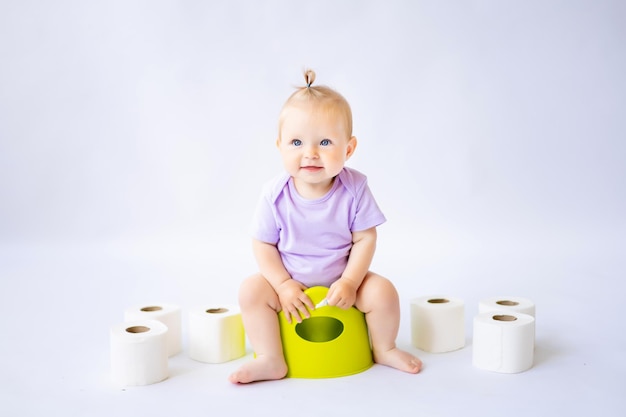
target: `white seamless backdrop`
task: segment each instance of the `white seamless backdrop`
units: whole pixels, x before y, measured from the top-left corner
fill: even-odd
[[[623,292],[626,196],[626,81],[626,3],[618,1],[399,1],[95,1],[0,2],[0,315],[1,407],[15,415],[38,415],[55,409],[69,415],[111,415],[226,412],[270,414],[273,407],[320,414],[302,406],[301,391],[324,398],[335,412],[421,410],[425,415],[492,414],[505,407],[509,415],[558,413],[619,415],[626,405],[619,387],[626,382],[618,295]],[[355,377],[325,381],[288,380],[245,387],[231,387],[224,379],[239,363],[202,367],[182,354],[172,360],[172,377],[161,384],[121,391],[108,383],[108,327],[120,321],[125,307],[150,300],[177,303],[189,308],[206,302],[236,303],[238,283],[255,269],[246,230],[262,183],[282,169],[275,144],[278,111],[308,66],[317,71],[317,82],[336,88],[352,103],[358,148],[349,165],[364,172],[388,222],[379,228],[378,250],[372,268],[394,280],[401,296],[403,317],[398,343],[424,358],[424,373],[413,378],[379,367]],[[471,368],[471,321],[479,299],[500,294],[524,296],[536,301],[538,314],[536,363],[532,371],[504,378]],[[408,303],[412,297],[437,293],[466,299],[467,347],[450,355],[429,355],[410,346]]]

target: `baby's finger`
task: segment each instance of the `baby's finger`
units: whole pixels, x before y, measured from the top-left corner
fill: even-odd
[[[294,309],[295,307],[294,313],[293,313],[296,318],[296,320],[299,324],[302,320],[310,317],[310,313],[305,302],[305,301],[298,299],[294,304]]]
[[[333,294],[333,296],[329,298],[328,299],[328,304],[332,306],[335,306],[340,307],[340,303],[341,304],[343,299],[337,294]]]
[[[331,287],[327,293],[326,296],[327,302],[328,300],[329,304],[332,299],[334,302],[334,289]]]
[[[294,320],[299,323],[301,320],[300,316],[296,307],[292,305],[291,306],[283,307],[283,311],[288,324],[292,324]]]
[[[300,313],[298,309],[294,307],[292,311],[291,310],[291,314],[293,318],[297,323],[301,323],[303,319],[302,318]]]
[[[287,309],[283,308],[282,311],[286,319],[288,324],[290,324],[292,323],[291,314]]]
[[[312,310],[315,308],[315,305],[311,299],[308,295],[304,294],[304,298],[302,299],[301,300],[305,306]]]
[[[297,312],[301,318],[301,319],[305,319],[310,317],[310,313],[306,305],[302,301],[297,307]]]

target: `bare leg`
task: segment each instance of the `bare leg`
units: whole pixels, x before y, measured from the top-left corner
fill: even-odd
[[[284,358],[277,313],[281,309],[278,297],[271,286],[261,275],[257,274],[244,281],[241,286],[239,296],[239,303],[245,329],[250,342],[256,354],[256,359],[243,364],[239,369],[230,375],[229,380],[233,383],[246,383],[263,380],[283,379],[287,372],[287,366]]]
[[[390,281],[369,271],[357,293],[356,307],[366,315],[366,319],[372,343],[374,362],[388,366],[410,373],[419,373],[422,363],[418,358],[408,352],[398,349],[395,342],[399,330],[400,316],[399,298],[396,289]]]

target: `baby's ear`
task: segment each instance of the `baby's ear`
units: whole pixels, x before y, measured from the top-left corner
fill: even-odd
[[[357,138],[354,136],[353,136],[349,139],[348,144],[348,145],[346,153],[346,160],[350,158],[354,152],[357,146]]]
[[[277,138],[275,143],[277,148],[278,147],[280,146],[280,137],[277,137]]]

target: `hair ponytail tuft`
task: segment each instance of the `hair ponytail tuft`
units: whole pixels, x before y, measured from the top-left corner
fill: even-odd
[[[307,88],[311,87],[311,86],[315,80],[316,76],[315,72],[314,71],[310,69],[306,69],[304,72],[304,76],[306,85]]]

